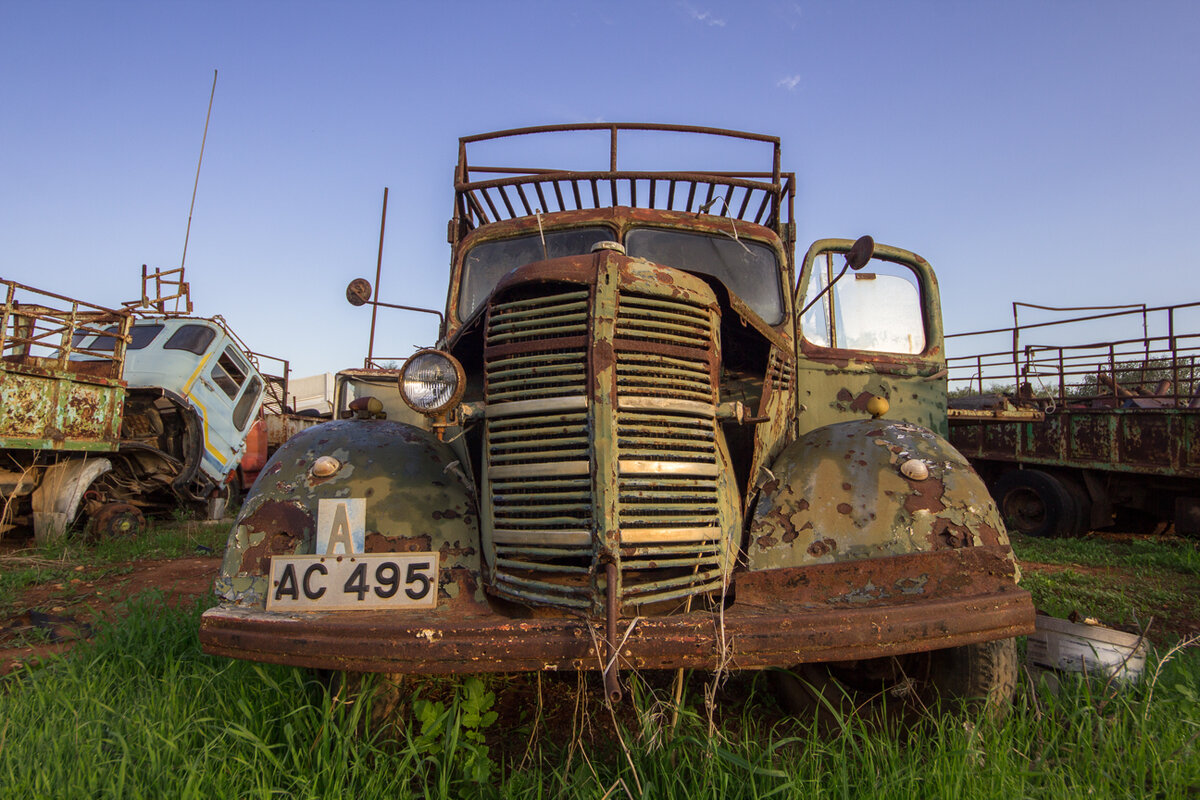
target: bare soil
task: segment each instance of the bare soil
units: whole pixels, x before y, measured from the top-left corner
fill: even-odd
[[[68,650],[78,641],[92,635],[99,623],[114,619],[119,615],[124,601],[149,589],[161,590],[167,605],[193,604],[200,597],[209,595],[221,561],[220,555],[165,560],[146,560],[110,565],[104,569],[104,576],[96,579],[72,578],[47,582],[28,587],[21,594],[18,601],[0,621],[0,675],[6,674],[23,663]],[[27,560],[17,555],[0,556],[0,569],[23,566]],[[75,571],[86,575],[85,567],[76,567]]]

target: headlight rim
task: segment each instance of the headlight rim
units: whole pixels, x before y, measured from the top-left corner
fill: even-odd
[[[448,352],[435,348],[423,348],[412,354],[405,362],[401,368],[397,377],[398,390],[402,400],[413,410],[425,416],[432,417],[441,416],[459,404],[465,391],[466,378],[464,369],[459,361]],[[413,402],[405,391],[405,381],[409,368],[423,356],[432,355],[446,359],[452,366],[455,372],[456,386],[449,399],[444,403],[436,407],[424,408],[420,407]]]

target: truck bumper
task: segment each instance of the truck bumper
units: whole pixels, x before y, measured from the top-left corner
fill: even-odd
[[[667,616],[621,618],[617,633],[621,668],[712,668],[720,664],[739,669],[787,666],[805,662],[853,660],[937,649],[1026,634],[1034,631],[1034,608],[1029,593],[1017,586],[1011,549],[1003,546],[959,549],[737,574],[724,612],[707,610]],[[209,654],[313,668],[394,673],[460,673],[602,669],[604,620],[536,613],[524,619],[503,615],[478,604],[450,601],[433,612],[334,612],[281,614],[224,603],[202,614],[200,633],[202,648]]]

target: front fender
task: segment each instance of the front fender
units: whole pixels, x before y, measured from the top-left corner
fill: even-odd
[[[423,552],[436,550],[440,552],[439,608],[454,608],[457,602],[483,603],[480,571],[478,506],[475,489],[451,447],[427,431],[395,421],[350,419],[319,424],[294,435],[267,462],[243,504],[229,538],[222,567],[213,590],[224,601],[264,608],[271,555],[315,554],[319,502],[323,499],[365,499],[364,552]],[[325,477],[313,476],[312,467],[321,456],[331,456],[341,464],[337,471]]]
[[[763,486],[749,527],[748,566],[753,570],[807,565],[974,546],[1008,546],[1008,538],[991,496],[965,458],[938,434],[913,424],[879,419],[841,422],[813,430],[786,448],[771,467],[768,481]]]

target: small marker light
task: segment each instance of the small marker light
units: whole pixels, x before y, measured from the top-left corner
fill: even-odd
[[[333,475],[340,469],[341,463],[338,459],[331,456],[321,456],[315,460],[311,469],[311,473],[314,477],[321,478],[325,478]]]

